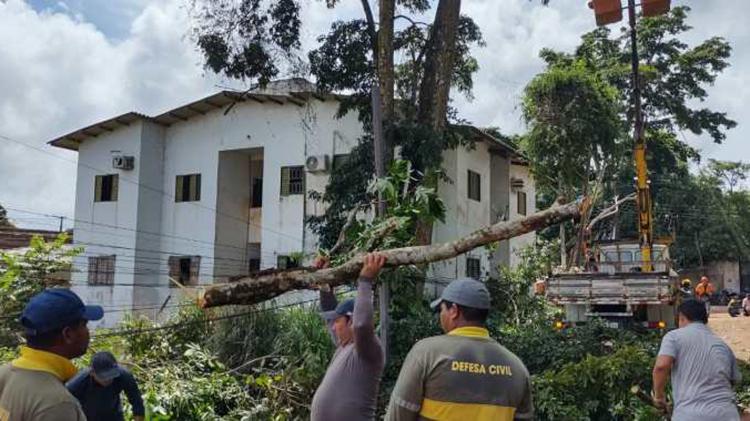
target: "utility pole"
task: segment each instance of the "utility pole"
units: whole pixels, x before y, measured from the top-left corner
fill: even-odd
[[[633,92],[634,125],[633,129],[634,147],[634,158],[636,170],[636,186],[637,194],[636,199],[638,214],[639,242],[642,258],[642,271],[647,272],[653,271],[652,260],[653,232],[652,217],[652,207],[646,157],[646,144],[644,134],[644,124],[641,103],[641,90],[639,72],[639,61],[637,47],[637,36],[636,5],[635,0],[627,0],[628,19],[630,30],[631,52],[631,65]],[[590,8],[594,9],[597,25],[601,26],[617,22],[622,20],[622,7],[621,0],[591,0],[588,4]],[[641,0],[640,5],[644,16],[648,17],[660,15],[669,11],[671,0]]]
[[[59,224],[59,231],[57,231],[61,233],[63,232],[63,228],[64,216],[60,216],[58,217],[60,221]]]

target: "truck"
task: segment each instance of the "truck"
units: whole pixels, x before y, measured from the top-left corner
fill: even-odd
[[[676,319],[675,293],[678,287],[678,274],[672,269],[668,244],[664,243],[653,243],[650,263],[651,271],[644,271],[640,244],[636,241],[610,241],[598,243],[593,249],[592,257],[584,269],[554,273],[546,279],[545,297],[552,303],[564,309],[564,318],[557,322],[558,327],[574,325],[587,322],[593,318],[602,318],[611,327],[628,328],[637,326],[652,329],[665,329],[675,327]]]

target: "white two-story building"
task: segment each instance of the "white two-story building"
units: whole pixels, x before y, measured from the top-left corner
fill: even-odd
[[[224,91],[152,117],[132,112],[105,120],[52,140],[50,144],[79,153],[75,205],[74,243],[85,247],[85,252],[75,260],[72,276],[73,287],[86,300],[102,304],[108,311],[103,326],[112,326],[129,310],[155,318],[172,310],[186,291],[177,284],[192,287],[219,282],[260,269],[288,266],[295,256],[316,251],[317,239],[305,224],[306,216],[323,213],[322,204],[307,197],[310,191],[324,192],[332,165],[348,153],[364,132],[354,113],[336,119],[340,96],[318,94],[310,83],[298,80],[273,83],[267,90],[248,93]],[[434,228],[433,242],[448,241],[500,220],[516,218],[535,211],[535,189],[524,160],[511,146],[477,129],[471,129],[476,136],[476,148],[445,151],[444,166],[452,182],[441,184],[439,191],[447,207],[446,222]],[[484,249],[432,266],[431,277],[449,279],[464,275],[483,277],[499,264],[515,264],[514,250],[534,240],[533,233],[504,242],[491,255]]]

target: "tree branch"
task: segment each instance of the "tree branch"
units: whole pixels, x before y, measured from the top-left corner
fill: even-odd
[[[614,215],[619,212],[619,205],[620,205],[628,201],[633,201],[636,197],[636,193],[631,193],[630,195],[626,196],[621,199],[617,200],[613,205],[603,210],[594,218],[590,221],[586,228],[586,230],[590,232],[595,224],[596,224],[602,220]]]
[[[372,10],[368,0],[361,0],[365,15],[368,26],[368,30],[370,34],[373,44],[372,49],[377,55],[377,31]]]
[[[345,242],[346,238],[346,233],[352,225],[356,219],[356,215],[359,209],[356,207],[349,212],[346,221],[340,232],[336,242],[329,252],[330,255],[335,255]]]
[[[328,284],[332,287],[352,281],[357,275],[362,266],[364,254],[358,254],[342,265],[332,268],[317,270],[310,268],[302,268],[242,278],[234,283],[212,285],[203,291],[198,301],[200,307],[204,308],[236,304],[255,304],[271,299],[289,291],[303,289],[315,289],[321,284]],[[572,219],[579,217],[582,208],[588,205],[588,198],[579,201],[562,205],[557,203],[550,208],[521,219],[499,223],[480,229],[465,237],[451,242],[435,245],[406,247],[380,251],[386,258],[386,267],[396,267],[406,265],[420,265],[452,258],[490,243],[515,237]]]
[[[416,21],[409,17],[404,15],[396,15],[395,17],[394,15],[394,20],[399,19],[399,18],[404,19],[408,21],[414,26],[422,25],[426,27],[430,27],[430,24],[424,22]]]

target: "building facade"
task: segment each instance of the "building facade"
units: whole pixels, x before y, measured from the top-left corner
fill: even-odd
[[[333,162],[349,153],[364,132],[354,113],[336,119],[340,96],[317,94],[309,84],[284,82],[263,91],[249,93],[221,92],[153,117],[130,112],[51,140],[50,144],[79,152],[76,188],[74,243],[85,247],[85,252],[75,260],[72,276],[74,288],[85,300],[102,304],[108,311],[102,326],[113,326],[129,309],[155,319],[169,314],[184,297],[201,285],[227,281],[259,269],[288,266],[317,249],[317,239],[305,224],[306,216],[323,213],[322,205],[307,196],[311,191],[324,192]],[[513,148],[474,128],[477,139],[475,149],[462,148],[444,152],[445,164],[452,182],[440,185],[440,194],[447,206],[446,223],[435,227],[433,241],[449,241],[484,225],[534,212],[534,186],[522,158]],[[485,276],[494,265],[514,263],[513,250],[533,240],[533,233],[501,244],[494,253],[480,251],[432,267],[434,277]]]

